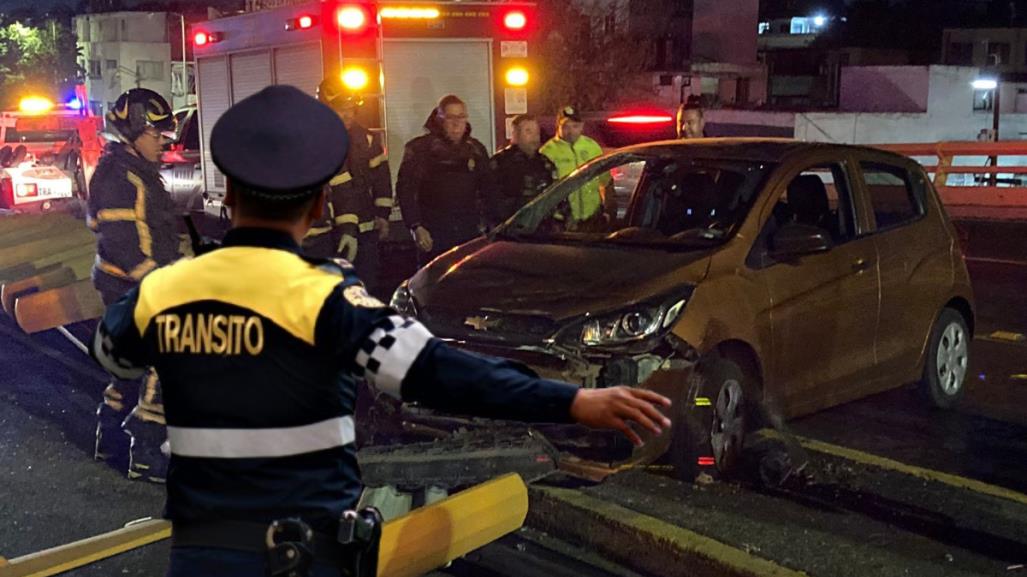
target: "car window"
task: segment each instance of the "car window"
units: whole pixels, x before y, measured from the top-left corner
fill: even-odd
[[[817,226],[829,232],[834,244],[842,244],[855,238],[854,212],[846,172],[841,164],[833,163],[808,168],[792,179],[784,193],[774,207],[772,218],[777,228],[790,223]]]
[[[631,153],[610,155],[587,165],[552,187],[542,196],[519,212],[501,234],[527,240],[558,240],[564,242],[612,242],[630,244],[664,245],[721,242],[730,236],[747,215],[755,195],[773,165],[756,161]]]
[[[924,214],[922,187],[914,186],[914,180],[905,168],[875,162],[860,162],[868,200],[873,211],[877,230],[885,230],[915,220]],[[919,179],[914,179],[919,183]]]
[[[197,121],[197,115],[193,114],[185,117],[185,125],[180,140],[183,145],[183,150],[199,150],[200,146],[199,141],[199,124]]]

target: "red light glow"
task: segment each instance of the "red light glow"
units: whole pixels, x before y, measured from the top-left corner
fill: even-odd
[[[635,115],[627,115],[610,117],[606,121],[616,124],[632,124],[636,125],[647,124],[668,124],[674,122],[674,117],[670,115],[641,114]]]
[[[706,456],[704,457],[698,457],[697,462],[699,466],[715,466],[715,457]]]
[[[503,22],[505,27],[510,30],[523,30],[527,23],[527,18],[523,11],[511,11],[504,16]]]

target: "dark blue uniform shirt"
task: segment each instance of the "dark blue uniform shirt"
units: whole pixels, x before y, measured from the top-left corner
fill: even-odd
[[[107,311],[97,331],[92,348],[97,361],[118,377],[131,378],[154,365],[163,384],[171,457],[168,475],[166,517],[178,521],[229,519],[266,523],[281,517],[300,516],[317,529],[332,533],[342,511],[355,507],[362,489],[354,442],[355,378],[365,378],[377,389],[401,399],[453,412],[519,420],[567,422],[576,387],[539,378],[521,365],[452,349],[433,337],[418,321],[401,317],[371,297],[346,263],[305,259],[290,235],[263,229],[230,230],[221,249],[156,270]]]

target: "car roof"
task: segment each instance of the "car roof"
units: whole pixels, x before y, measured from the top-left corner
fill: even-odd
[[[673,154],[766,162],[781,162],[796,154],[825,151],[840,154],[855,151],[871,152],[875,154],[891,156],[897,161],[904,161],[908,160],[905,156],[869,147],[843,144],[812,142],[807,142],[784,138],[756,138],[732,137],[730,138],[708,138],[685,140],[673,140],[639,144],[619,149],[615,152],[632,152],[646,154]]]

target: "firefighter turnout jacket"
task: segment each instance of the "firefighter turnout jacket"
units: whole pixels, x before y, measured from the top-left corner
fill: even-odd
[[[158,166],[128,152],[124,144],[110,143],[90,180],[87,223],[97,236],[97,255],[93,271],[94,284],[103,293],[122,294],[141,280],[146,274],[179,258],[179,238],[174,220],[175,210],[173,203],[161,180]]]
[[[452,412],[507,419],[569,422],[575,386],[541,379],[519,364],[458,351],[440,342],[418,321],[403,317],[368,295],[351,267],[343,261],[304,258],[291,235],[267,229],[250,228],[230,230],[220,248],[155,271],[105,313],[91,346],[93,355],[108,371],[125,379],[139,376],[145,366],[154,365],[163,383],[171,458],[167,482],[166,516],[176,522],[234,520],[264,523],[297,515],[317,530],[334,535],[341,513],[356,506],[362,487],[354,443],[356,380],[362,378],[378,390],[401,399]]]
[[[329,182],[329,201],[332,206],[334,224],[342,234],[356,237],[358,232],[363,233],[373,231],[375,218],[388,219],[393,204],[391,179],[386,153],[378,136],[372,134],[362,126],[354,122],[349,129],[350,139],[349,155],[342,171]]]

